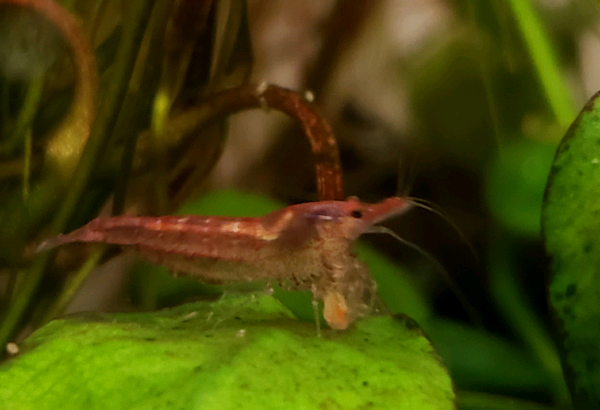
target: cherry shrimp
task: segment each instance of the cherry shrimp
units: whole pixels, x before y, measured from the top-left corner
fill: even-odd
[[[376,204],[366,204],[352,197],[345,201],[321,201],[292,205],[257,218],[239,217],[198,216],[194,215],[180,216],[141,217],[123,216],[97,218],[73,232],[48,239],[39,245],[38,251],[45,251],[60,245],[75,242],[97,242],[133,247],[149,261],[166,266],[176,272],[194,277],[205,283],[219,284],[255,280],[278,281],[284,288],[312,291],[315,310],[319,300],[323,301],[323,317],[332,329],[345,329],[357,319],[368,312],[376,295],[376,285],[365,264],[358,260],[352,250],[353,243],[359,236],[372,230],[377,223],[407,211],[414,202],[403,197],[392,197]]]

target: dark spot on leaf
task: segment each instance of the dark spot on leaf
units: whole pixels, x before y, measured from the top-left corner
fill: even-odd
[[[369,385],[368,381],[363,381],[362,384],[364,386],[368,386]]]
[[[193,372],[195,372],[196,373],[201,371],[202,370],[202,366],[199,365],[193,368]]]
[[[579,176],[583,176],[583,171],[581,170],[579,170],[578,173]]]
[[[575,284],[573,283],[572,283],[568,285],[565,292],[565,296],[569,298],[575,295],[577,289]]]
[[[593,249],[593,243],[594,242],[590,241],[585,244],[583,249],[585,253],[590,253]]]
[[[147,337],[142,340],[149,341],[156,341],[156,338],[154,337]]]
[[[241,317],[239,316],[235,316],[234,319],[237,320],[241,320]]]
[[[570,306],[564,306],[562,309],[563,316],[570,318],[571,320],[575,319],[575,315],[574,315],[572,310]]]

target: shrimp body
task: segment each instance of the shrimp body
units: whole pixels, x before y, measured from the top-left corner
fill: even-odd
[[[168,267],[177,272],[195,277],[206,283],[226,283],[258,280],[277,281],[289,289],[310,290],[316,300],[322,300],[324,304],[324,317],[331,328],[345,329],[357,318],[365,314],[376,291],[376,286],[365,265],[358,260],[352,251],[353,242],[375,224],[407,210],[412,202],[399,197],[391,197],[377,204],[365,204],[354,198],[344,201],[330,201],[312,202],[289,206],[257,218],[245,218],[189,215],[185,216],[138,217],[124,216],[94,219],[86,225],[68,234],[52,238],[40,244],[39,251],[72,242],[97,242],[134,247],[148,260]]]

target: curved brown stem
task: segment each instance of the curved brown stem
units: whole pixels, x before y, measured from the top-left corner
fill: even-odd
[[[240,111],[257,108],[272,109],[285,113],[295,120],[301,127],[308,140],[312,151],[316,159],[316,171],[318,195],[319,200],[339,200],[344,199],[344,191],[338,146],[334,135],[329,124],[317,110],[315,106],[298,93],[278,86],[263,84],[247,84],[217,93],[209,97],[202,103],[172,118],[167,125],[162,136],[167,143],[172,146],[180,145],[183,139],[192,132],[208,125],[214,121],[223,117]],[[139,148],[142,152],[145,148],[142,141],[148,139],[149,135],[141,135]]]
[[[72,175],[89,136],[95,112],[95,101],[98,79],[94,55],[91,47],[82,31],[75,17],[53,0],[0,0],[0,5],[9,4],[29,8],[38,12],[51,21],[63,35],[70,47],[76,74],[76,80],[73,101],[68,114],[54,132],[48,143],[46,150],[46,159],[50,164],[61,172],[61,176],[67,179]]]

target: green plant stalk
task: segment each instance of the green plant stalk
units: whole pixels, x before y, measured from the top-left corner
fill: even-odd
[[[26,276],[22,280],[16,290],[16,292],[6,313],[3,317],[2,323],[0,325],[0,346],[5,346],[10,340],[18,325],[23,313],[29,304],[32,296],[37,289],[49,260],[55,254],[52,252],[48,252],[37,256],[28,270],[24,272]]]
[[[22,184],[22,191],[23,201],[26,205],[29,199],[30,187],[31,166],[32,148],[32,132],[31,128],[28,128],[25,134],[24,149],[23,171]]]
[[[28,86],[24,102],[21,108],[14,128],[9,139],[0,145],[0,153],[7,154],[11,153],[22,143],[28,128],[30,128],[38,108],[42,93],[44,84],[44,76],[40,76],[31,80]]]
[[[117,52],[116,61],[113,68],[114,73],[103,100],[102,108],[95,123],[91,134],[71,183],[70,188],[51,226],[52,233],[60,233],[74,212],[79,199],[85,188],[98,159],[102,154],[109,136],[113,133],[122,104],[127,91],[127,86],[134,68],[137,52],[143,36],[144,28],[150,13],[154,1],[137,1],[131,3],[131,19],[126,19],[121,43]]]
[[[144,280],[144,286],[140,295],[139,304],[143,310],[148,311],[153,311],[157,309],[158,303],[158,298],[160,282],[156,275],[151,275]]]
[[[16,159],[4,162],[0,162],[0,179],[10,178],[22,175],[24,170],[25,162],[24,158],[16,158]]]
[[[2,301],[2,309],[6,309],[10,305],[14,291],[17,285],[19,275],[23,272],[22,270],[12,269],[8,273],[8,278],[5,291],[4,298]]]
[[[116,147],[123,139],[125,140],[120,167],[119,178],[116,185],[112,211],[115,216],[123,212],[128,182],[131,174],[138,136],[138,131],[135,127],[137,118],[145,108],[145,101],[152,100],[160,72],[162,47],[149,47],[144,51],[140,50],[140,54],[144,53],[142,58],[138,57],[128,92],[125,98],[121,115],[118,119],[117,126],[109,141],[109,148]],[[160,44],[164,41],[164,34],[170,15],[169,9],[172,5],[172,0],[157,0],[147,26],[144,42],[149,45]]]
[[[5,134],[8,128],[8,122],[10,117],[9,100],[9,83],[5,80],[0,83],[1,87],[0,94],[0,133]]]
[[[514,72],[517,63],[516,60],[516,48],[511,35],[511,26],[509,19],[510,10],[507,9],[503,3],[503,0],[493,0],[492,7],[497,16],[500,33],[500,41],[502,45],[502,51],[504,59],[507,64],[508,72]]]
[[[96,109],[95,105],[97,86],[97,71],[93,51],[83,32],[77,19],[64,8],[52,0],[0,0],[3,3],[32,9],[46,17],[59,31],[68,44],[75,73],[75,85],[70,109],[61,122],[54,130],[46,143],[44,160],[48,167],[59,173],[65,181],[69,180],[72,176],[88,138]]]
[[[109,2],[108,0],[97,0],[94,5],[92,14],[93,18],[88,34],[92,44],[96,44],[98,30],[103,19],[105,15],[106,9]]]
[[[79,160],[81,152],[88,139],[95,109],[95,99],[97,87],[97,75],[93,52],[81,30],[78,20],[53,0],[0,0],[2,4],[31,9],[47,18],[56,28],[68,43],[75,73],[75,87],[70,109],[61,122],[46,140],[44,163],[49,171],[31,187],[31,195],[25,205],[18,189],[11,193],[0,209],[0,252],[5,260],[19,260],[26,241],[31,238],[31,234],[39,230],[39,224],[43,221],[54,211]],[[20,135],[20,124],[17,128],[17,135]],[[22,167],[17,175],[21,175],[23,171]],[[30,110],[32,116],[35,110]],[[24,131],[29,127],[23,126]]]
[[[552,391],[556,404],[564,404],[570,402],[570,397],[564,379],[558,352],[550,335],[541,321],[526,302],[526,298],[522,290],[515,280],[509,260],[513,257],[508,240],[500,238],[492,251],[490,278],[490,285],[497,304],[500,308],[504,317],[514,330],[528,346],[542,368],[547,372],[552,384]]]
[[[43,319],[42,324],[54,319],[64,311],[76,293],[90,273],[97,265],[104,254],[107,246],[101,245],[95,249],[85,262],[72,277],[59,296],[54,302]]]
[[[558,61],[547,32],[538,17],[530,0],[508,0],[530,54],[540,82],[552,111],[558,123],[562,128],[566,129],[575,117],[576,113],[571,96],[564,80],[560,73]]]
[[[480,40],[477,41],[476,46],[478,57],[477,58],[482,81],[484,88],[488,110],[498,151],[501,151],[502,146],[500,132],[500,122],[498,112],[499,112],[493,85],[488,64],[487,65],[483,49],[484,44],[483,43],[484,36],[480,36]],[[472,0],[468,4],[468,8],[474,33],[478,30],[475,8]]]
[[[101,110],[97,118],[87,143],[70,184],[70,187],[51,225],[50,233],[58,233],[62,231],[73,214],[99,157],[102,153],[108,135],[112,134],[127,89],[127,85],[135,64],[136,52],[141,42],[145,26],[151,11],[154,1],[135,1],[130,4],[131,18],[125,20],[125,24],[122,41],[117,52],[116,61],[113,68],[114,75],[107,90]],[[46,253],[37,257],[32,265],[26,272],[23,285],[19,290],[0,324],[0,346],[5,345],[10,339],[15,331],[18,324],[40,282],[50,258],[51,253]]]
[[[63,183],[56,178],[52,178],[48,176],[44,176],[31,182],[29,196],[27,202],[23,203],[22,189],[20,185],[16,185],[3,199],[0,209],[0,259],[12,266],[23,264],[22,255],[24,247],[31,238],[42,230],[41,224],[45,224],[55,210],[64,189]],[[15,172],[11,174],[19,181],[22,177],[22,173],[24,169],[24,159],[20,158],[2,166],[0,172]],[[37,158],[32,164],[38,166]]]
[[[124,209],[128,184],[132,169],[132,163],[134,159],[135,152],[135,148],[137,141],[137,133],[133,133],[125,142],[120,166],[119,178],[116,184],[112,210],[112,215],[118,215],[122,213]]]

